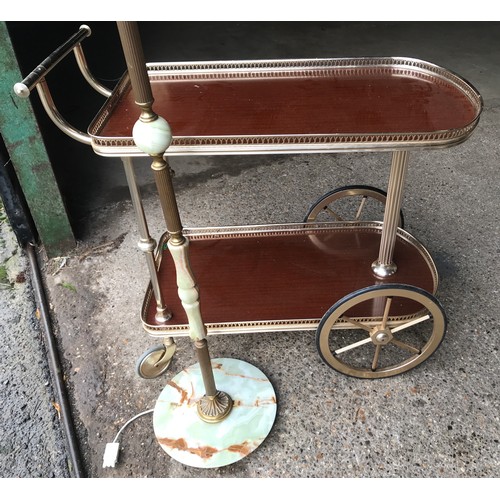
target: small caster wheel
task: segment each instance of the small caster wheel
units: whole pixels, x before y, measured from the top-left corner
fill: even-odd
[[[172,343],[167,345],[161,344],[152,347],[143,353],[136,363],[136,372],[141,378],[148,379],[156,378],[165,373],[169,366],[176,349],[176,345],[172,340]]]
[[[319,324],[317,332],[317,346],[322,359],[332,368],[346,375],[361,378],[383,378],[403,373],[415,367],[427,359],[439,346],[444,336],[446,328],[446,318],[442,307],[436,298],[425,290],[409,285],[387,284],[373,286],[353,292],[340,300],[328,310]]]
[[[387,195],[384,191],[370,186],[358,185],[352,185],[339,188],[327,193],[317,200],[309,209],[303,222],[353,221],[382,221]],[[404,228],[404,220],[402,211],[401,210],[398,225],[400,228]]]

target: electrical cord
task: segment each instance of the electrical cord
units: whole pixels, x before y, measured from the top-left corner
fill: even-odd
[[[103,468],[110,467],[115,467],[118,460],[120,442],[119,444],[118,439],[119,437],[126,427],[138,418],[153,412],[154,408],[140,413],[136,415],[127,421],[120,429],[111,443],[107,443],[106,446],[103,458]]]

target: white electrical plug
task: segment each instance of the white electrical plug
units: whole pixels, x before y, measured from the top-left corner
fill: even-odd
[[[106,444],[105,450],[103,458],[103,468],[110,467],[115,467],[118,460],[119,451],[120,443],[117,441],[120,435],[129,424],[138,418],[147,414],[154,412],[154,410],[150,409],[139,414],[135,416],[125,423],[119,431],[115,437],[114,441]]]
[[[115,467],[118,460],[119,450],[120,443],[116,442],[106,444],[105,450],[103,458],[103,468],[110,467]]]

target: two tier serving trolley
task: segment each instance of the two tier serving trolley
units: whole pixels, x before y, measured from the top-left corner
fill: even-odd
[[[260,370],[245,361],[209,357],[207,339],[212,334],[316,330],[317,347],[323,361],[341,374],[363,378],[380,378],[400,374],[421,364],[439,347],[446,330],[446,316],[436,296],[439,275],[426,247],[404,229],[401,205],[410,150],[451,147],[466,140],[477,125],[483,103],[476,89],[456,74],[428,62],[402,57],[145,64],[136,23],[117,23],[128,70],[112,92],[90,75],[80,43],[91,31],[86,25],[14,89],[25,97],[36,85],[46,110],[60,128],[75,139],[90,145],[98,155],[122,158],[140,230],[139,246],[146,254],[150,279],[141,314],[145,331],[164,341],[145,352],[138,361],[137,372],[146,379],[164,374],[175,351],[175,336],[191,336],[199,361],[170,380],[158,399],[154,419],[155,433],[162,447],[175,459],[195,467],[213,467],[232,463],[253,451],[268,435],[276,416],[276,398],[271,383]],[[312,205],[302,221],[296,223],[207,228],[184,228],[181,223],[167,158],[176,155],[217,155],[333,153],[360,152],[393,152],[387,192],[367,185],[345,186],[328,192]],[[44,77],[61,57],[74,49],[81,70],[93,87],[108,98],[85,134],[75,129],[58,114]],[[133,157],[150,156],[167,230],[158,243],[150,235],[134,173]]]

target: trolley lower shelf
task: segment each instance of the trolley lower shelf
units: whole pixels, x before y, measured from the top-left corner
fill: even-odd
[[[190,242],[190,262],[201,292],[200,303],[208,333],[234,333],[266,331],[315,330],[327,310],[339,299],[356,290],[380,283],[403,283],[415,286],[434,294],[437,288],[437,271],[430,255],[421,243],[402,229],[398,229],[394,258],[398,266],[397,274],[388,279],[381,280],[372,273],[371,264],[377,257],[383,223],[371,222],[339,222],[335,223],[312,223],[193,229],[185,229],[184,233]],[[189,334],[187,318],[177,295],[175,272],[166,244],[169,235],[163,235],[157,260],[161,290],[173,317],[165,324],[158,324],[155,320],[156,305],[150,284],[143,304],[142,319],[145,330],[154,335],[182,336]],[[418,313],[402,302],[398,316],[405,317]],[[374,316],[378,311],[357,311],[357,317]]]

